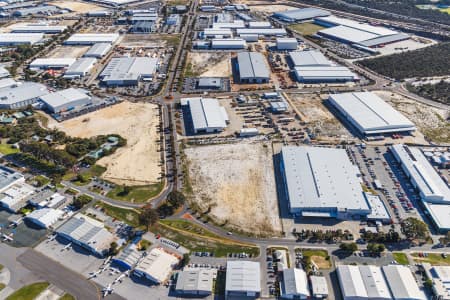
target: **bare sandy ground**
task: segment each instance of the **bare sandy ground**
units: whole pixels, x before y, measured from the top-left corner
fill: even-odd
[[[55,48],[47,54],[47,57],[52,58],[78,58],[82,56],[91,47],[87,46],[61,46]]]
[[[414,140],[410,142],[427,143],[422,135],[422,134],[430,140],[434,142],[446,143],[450,144],[450,125],[446,120],[450,114],[450,110],[441,109],[417,102],[398,94],[385,91],[376,91],[375,93],[390,104],[396,109],[403,114],[416,125],[420,132],[421,133],[416,132]]]
[[[272,13],[280,12],[289,10],[296,9],[295,7],[284,5],[259,5],[257,6],[251,6],[251,10],[253,11],[271,14]]]
[[[200,74],[199,77],[227,77],[231,76],[231,57],[229,53],[220,53],[222,52],[212,53],[190,52],[188,57],[189,61],[192,65],[193,72]]]
[[[204,210],[210,209],[209,215],[219,223],[224,223],[228,226],[247,232],[262,234],[272,234],[281,232],[281,222],[279,218],[276,188],[272,158],[272,152],[270,144],[243,142],[238,144],[216,145],[189,148],[185,150],[189,163],[189,174],[193,190],[193,200]]]
[[[72,11],[80,13],[85,13],[102,9],[103,8],[99,6],[91,3],[78,2],[74,1],[53,1],[55,2],[51,2],[47,3],[50,5],[54,5],[59,7],[62,8],[70,9]]]
[[[142,103],[133,103],[126,101],[119,104],[72,119],[59,123],[52,121],[49,122],[49,127],[57,128],[72,136],[83,137],[89,137],[99,135],[114,134],[118,134],[127,139],[127,145],[118,149],[115,153],[106,157],[100,159],[97,163],[107,168],[107,170],[103,175],[104,178],[118,184],[137,185],[156,183],[161,171],[157,140],[159,137],[156,128],[159,122],[157,106],[152,104]]]

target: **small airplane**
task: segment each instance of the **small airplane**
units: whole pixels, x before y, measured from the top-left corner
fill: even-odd
[[[96,271],[98,272],[91,272],[89,273],[90,277],[89,275],[88,280],[94,278],[96,278],[100,271]]]
[[[108,256],[110,257],[107,257],[105,261],[104,260],[103,265],[106,265],[111,261],[112,257],[113,256]]]
[[[72,245],[72,243],[67,244],[63,249],[62,247],[61,251],[63,251],[68,250]]]
[[[113,283],[114,284],[120,282],[118,283],[122,283],[123,277],[124,279],[127,275],[126,273],[122,273],[118,278],[117,277]]]
[[[56,239],[57,235],[56,234],[48,236],[47,242],[50,242]]]
[[[112,284],[109,284],[108,286],[102,289],[103,295],[103,297],[107,297],[106,296],[113,293],[113,290],[112,286],[111,288]]]
[[[5,241],[12,242],[13,240],[13,233],[9,234],[11,235],[3,234],[2,233],[3,241]]]

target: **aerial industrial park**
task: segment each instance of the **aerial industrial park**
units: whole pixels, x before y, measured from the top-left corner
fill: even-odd
[[[0,9],[0,299],[44,300],[139,299],[318,299],[343,300],[386,299],[403,300],[450,299],[450,3],[445,0],[404,1],[322,0],[75,0],[33,1],[3,0]]]

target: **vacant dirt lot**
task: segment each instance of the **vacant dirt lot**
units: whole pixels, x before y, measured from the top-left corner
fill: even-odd
[[[398,94],[385,91],[376,91],[375,93],[390,104],[395,108],[402,113],[416,125],[420,132],[424,135],[426,139],[430,141],[450,144],[450,123],[445,120],[450,116],[450,111],[429,106],[415,101]],[[419,136],[419,133],[415,134]]]
[[[252,6],[250,7],[251,11],[261,12],[263,13],[270,14],[272,13],[285,11],[289,10],[296,9],[295,7],[284,5],[276,5],[270,4],[272,5],[258,5]]]
[[[192,70],[191,70],[193,74],[199,75],[199,77],[229,77],[231,74],[231,57],[229,53],[218,52],[216,53],[208,53],[190,52],[188,56],[188,65],[190,62]]]
[[[272,158],[272,152],[270,144],[245,142],[236,144],[204,146],[187,148],[185,152],[189,163],[189,176],[193,190],[193,200],[203,211],[210,210],[209,215],[217,222],[239,230],[256,234],[275,234],[281,232],[281,223],[279,218],[276,189]]]
[[[78,2],[72,1],[57,1],[53,2],[49,2],[48,4],[57,6],[61,8],[65,8],[78,13],[85,13],[102,9],[103,8],[99,6],[91,3]]]
[[[89,48],[89,46],[62,46],[55,48],[49,53],[48,53],[47,57],[52,58],[78,58],[82,56]]]
[[[159,165],[160,157],[157,140],[159,138],[156,127],[159,122],[158,111],[157,106],[152,104],[138,103],[133,103],[126,101],[119,104],[59,123],[50,120],[49,127],[55,127],[67,133],[68,135],[80,137],[89,137],[99,135],[114,134],[118,134],[127,139],[127,145],[118,149],[114,154],[100,159],[97,163],[107,168],[107,170],[103,175],[104,178],[118,184],[137,185],[149,184],[158,182],[161,170]]]

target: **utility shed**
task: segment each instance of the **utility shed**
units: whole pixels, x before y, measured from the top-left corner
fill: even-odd
[[[225,297],[247,297],[256,298],[260,296],[261,290],[261,283],[260,264],[259,262],[247,261],[237,260],[239,261],[228,261],[227,263]]]
[[[389,265],[387,266],[383,266],[382,269],[387,282],[389,283],[389,288],[394,300],[425,300],[426,298],[424,292],[420,290],[414,277],[411,271],[408,267],[401,265]]]
[[[331,94],[328,100],[351,124],[357,128],[360,133],[364,135],[389,133],[396,132],[413,132],[416,128],[412,122],[375,94],[370,92],[355,92],[351,93]]]
[[[28,45],[32,45],[37,43],[41,41],[44,37],[43,33],[1,33],[0,36],[0,46],[7,46]]]
[[[265,57],[261,53],[255,52],[239,52],[237,58],[237,68],[239,72],[239,78],[241,83],[268,83],[270,79],[270,73]]]
[[[90,47],[88,51],[82,56],[86,57],[101,58],[103,57],[110,51],[112,47],[110,43],[95,43],[94,45]]]
[[[63,216],[64,212],[58,209],[48,208],[41,208],[43,209],[39,209],[35,210],[26,216],[26,218],[35,224],[43,228],[49,228],[53,225]]]
[[[16,82],[15,84],[0,88],[0,108],[7,109],[16,109],[25,107],[34,103],[42,96],[48,93],[47,87],[43,84],[32,82]]]
[[[308,299],[310,295],[309,290],[308,284],[308,280],[306,274],[304,270],[296,268],[289,269],[283,269],[283,280],[280,290],[282,299]]]
[[[104,224],[85,215],[77,214],[70,219],[56,230],[57,234],[97,255],[102,256],[109,252],[110,244],[117,239],[108,231],[104,228]]]
[[[144,277],[158,284],[160,284],[167,280],[171,273],[174,267],[178,264],[179,260],[178,258],[166,252],[162,249],[158,248],[154,248],[142,260],[138,262],[134,271],[134,274],[139,277]]]
[[[222,106],[220,106],[218,100],[213,98],[185,98],[181,99],[181,106],[188,106],[192,120],[194,133],[208,133],[219,132],[223,130],[227,127],[226,120],[227,122],[228,117]]]
[[[47,109],[53,113],[57,113],[73,109],[77,107],[84,106],[92,103],[91,97],[82,90],[80,89],[70,88],[45,95],[39,98],[45,105]]]
[[[118,86],[137,85],[141,79],[152,79],[157,69],[158,58],[140,57],[120,57],[118,58],[112,58],[100,75],[101,81],[107,85]]]
[[[314,298],[321,299],[327,298],[329,294],[327,282],[325,277],[321,276],[310,276],[311,287],[312,295]]]
[[[190,269],[179,272],[175,289],[176,293],[187,295],[200,295],[204,296],[212,294],[213,284],[213,280],[216,276],[216,271],[212,269]]]
[[[283,176],[284,185],[290,211],[294,216],[311,217],[323,217],[343,219],[352,219],[367,215],[371,212],[370,208],[364,196],[358,176],[359,172],[357,166],[352,164],[344,149],[301,146],[284,146],[281,152],[281,172]]]
[[[327,11],[321,9],[311,8],[305,8],[301,9],[294,9],[275,13],[271,16],[285,22],[296,22],[301,21],[310,20],[317,17],[329,16],[331,13]]]
[[[119,34],[115,33],[77,33],[72,35],[69,39],[65,41],[65,44],[76,45],[93,45],[97,43],[107,43],[112,44],[116,42],[119,38]]]
[[[64,74],[64,78],[78,78],[86,76],[92,69],[97,61],[97,59],[92,57],[83,57],[85,58],[80,58],[75,61],[65,72]]]

